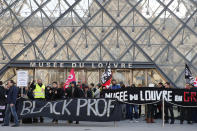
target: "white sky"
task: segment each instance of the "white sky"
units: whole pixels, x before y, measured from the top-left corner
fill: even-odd
[[[154,11],[160,6],[160,7],[156,12],[157,15],[163,8],[156,0],[150,0],[149,3],[149,7],[148,9],[150,14],[148,15],[146,15],[147,11],[148,0],[145,2],[145,0],[144,0],[140,3],[145,3],[143,7],[142,9],[143,15],[147,18],[151,17]],[[169,7],[172,11],[175,10],[174,12],[177,16],[181,18],[185,17],[186,12],[187,10],[183,3],[180,4],[179,12],[176,11],[176,8],[178,4],[177,0],[174,0],[172,4]],[[76,11],[81,17],[85,15],[84,11],[87,11],[88,7],[88,0],[82,0],[75,8]],[[51,14],[49,10],[53,11],[56,7],[57,3],[58,5],[58,0],[52,0],[43,8],[49,17],[50,13]],[[25,17],[30,15],[31,12],[30,7],[29,7],[26,5],[25,4],[21,11],[21,16]],[[65,3],[66,2],[61,1],[61,7],[60,5],[61,11],[61,12],[65,11],[68,7]],[[32,4],[33,10],[37,9],[37,5],[32,1],[34,0],[27,0],[27,2]],[[52,14],[56,17],[58,17],[60,13],[59,8],[57,8],[57,10]],[[71,4],[72,4],[76,1],[74,0],[66,0]],[[166,12],[166,17],[169,17],[167,16],[171,13]],[[166,4],[167,3],[171,0],[165,0]],[[164,13],[163,13],[161,17],[164,17]],[[93,0],[89,0],[90,4],[92,1]],[[39,16],[39,15],[40,14],[36,15]],[[43,0],[45,1],[47,0]],[[164,0],[160,0],[162,1]]]

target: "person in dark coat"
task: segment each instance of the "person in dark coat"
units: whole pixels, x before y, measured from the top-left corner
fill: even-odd
[[[52,99],[53,101],[57,100],[62,99],[64,94],[64,90],[60,87],[58,87],[58,83],[57,82],[53,82],[52,85]],[[58,123],[58,120],[57,119],[53,119],[52,122],[56,124]]]
[[[6,92],[6,90],[3,85],[2,81],[0,81],[0,104],[5,105],[6,101],[6,96],[5,98]]]
[[[66,98],[79,98],[84,97],[84,95],[83,91],[79,86],[78,88],[75,81],[72,81],[70,84],[71,86],[65,90],[66,94],[65,92]],[[79,124],[79,121],[76,121],[76,124]],[[67,122],[72,123],[72,121],[70,120]]]
[[[181,107],[180,114],[180,124],[183,124],[184,120],[186,120],[188,124],[192,124],[192,108],[190,107]],[[188,84],[186,84],[186,89],[189,91],[194,91],[194,87],[193,89],[192,85]]]
[[[92,92],[89,88],[88,85],[85,85],[84,88],[84,94],[85,98],[93,98]]]
[[[160,118],[162,118],[162,109],[161,111],[162,107],[162,103],[160,102],[159,101],[156,105],[155,111],[154,115],[155,113],[155,119]],[[160,88],[164,89],[165,87],[162,82],[159,82],[157,87]],[[157,110],[158,110],[158,111],[157,112]]]
[[[155,108],[154,104],[147,104],[146,107],[147,111],[147,115],[146,122],[149,123],[155,123],[154,118],[154,114]],[[149,87],[154,87],[154,84],[151,84],[150,82]]]
[[[173,105],[169,103],[165,102],[164,109],[165,119],[165,123],[169,123],[168,119],[169,120],[168,110],[170,112],[171,118],[170,116],[171,120],[170,124],[174,124],[175,119],[174,118]],[[168,82],[165,83],[165,88],[171,88],[170,83]]]
[[[5,111],[6,99],[5,94],[6,96],[6,90],[3,86],[3,82],[1,80],[0,82],[0,108],[1,106],[0,111],[1,115],[0,116],[0,120],[1,118],[0,123],[4,122],[3,121]]]
[[[59,85],[59,87],[57,82],[53,82],[52,85],[52,100],[59,100],[63,98],[64,92],[63,88]]]
[[[197,123],[197,116],[196,118],[197,114],[197,108],[195,107],[191,108],[192,112],[191,111],[192,117],[192,123],[195,122],[193,123]],[[191,86],[192,88],[189,90],[192,92],[197,92],[197,87]]]
[[[14,118],[14,123],[16,124],[12,125],[12,127],[16,127],[19,126],[19,122],[18,117],[16,111],[16,102],[18,93],[18,89],[15,85],[15,82],[13,80],[9,80],[7,86],[8,90],[6,102],[7,105],[5,113],[5,117],[4,124],[1,126],[9,126],[10,116],[10,114],[12,114]]]
[[[137,118],[138,119],[139,118],[138,115],[138,106],[133,104],[128,105],[130,106],[131,115],[130,116],[131,121],[138,122]],[[135,84],[133,84],[132,83],[131,88],[136,88]],[[133,112],[134,109],[134,114]],[[134,118],[134,119],[133,120],[133,118]]]
[[[52,100],[53,94],[53,87],[52,89],[51,85],[47,85],[46,89],[45,90],[45,99],[49,101]]]
[[[71,87],[70,87],[65,90],[66,94],[65,92],[66,95],[66,98],[79,98],[84,97],[84,94],[82,89],[78,87],[77,86],[75,81],[73,81],[69,84],[71,84]]]

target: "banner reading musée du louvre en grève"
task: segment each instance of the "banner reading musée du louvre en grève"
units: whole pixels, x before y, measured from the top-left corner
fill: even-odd
[[[103,90],[103,92],[102,92],[106,99],[107,98],[116,98],[119,100],[117,101],[133,104],[149,104],[159,102],[164,98],[164,102],[165,100],[168,104],[169,103],[180,106],[185,106],[187,107],[192,106],[196,106],[197,108],[197,89],[195,88],[189,90],[187,89],[176,89],[171,88],[165,89],[167,88],[146,87],[142,87],[140,88],[136,87],[134,88],[128,87],[123,89],[109,90]]]

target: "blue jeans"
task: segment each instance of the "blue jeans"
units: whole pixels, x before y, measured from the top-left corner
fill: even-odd
[[[134,118],[137,119],[138,119],[138,106],[136,105],[131,105],[131,121],[133,118],[133,109],[134,111]]]
[[[130,104],[126,104],[126,118],[129,119],[131,118],[131,109],[130,106],[131,108]]]
[[[7,104],[6,110],[5,113],[4,125],[9,125],[10,119],[10,115],[12,112],[12,116],[13,114],[15,124],[18,125],[19,123],[18,117],[16,111],[15,104],[14,106],[10,106],[10,104]]]

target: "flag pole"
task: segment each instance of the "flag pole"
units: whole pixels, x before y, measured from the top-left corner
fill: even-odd
[[[114,121],[114,127],[116,127],[116,121]]]
[[[163,91],[162,94],[162,127],[166,126],[165,125],[164,118],[164,111],[165,107],[164,98]]]

